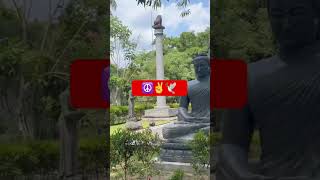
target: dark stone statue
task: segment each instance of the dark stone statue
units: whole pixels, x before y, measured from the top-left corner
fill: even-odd
[[[166,142],[163,148],[162,160],[170,161],[174,161],[187,162],[191,160],[190,152],[180,152],[183,150],[190,150],[185,144],[190,140],[192,140],[193,136],[197,131],[202,130],[208,134],[210,127],[210,64],[209,57],[205,55],[197,56],[193,61],[194,67],[195,68],[196,80],[188,81],[188,92],[187,96],[181,97],[180,100],[180,106],[178,110],[178,121],[171,125],[163,128],[163,136]],[[190,113],[188,109],[190,104],[192,105],[192,109]],[[178,152],[178,153],[182,153],[186,156],[179,154],[174,154]],[[171,153],[164,153],[167,151],[171,151]]]
[[[131,119],[134,121],[136,121],[136,115],[135,117],[134,106],[135,108],[134,103],[134,96],[132,95],[132,91],[129,91],[129,95],[128,106],[129,104],[128,111],[128,117],[131,121]]]
[[[152,27],[155,29],[164,29],[164,26],[162,26],[162,19],[161,15],[158,15],[155,20],[154,23],[154,25]]]
[[[128,104],[128,119],[126,123],[126,128],[130,130],[137,130],[142,128],[142,126],[140,122],[138,122],[137,118],[134,111],[134,95],[133,97],[132,92],[130,89],[129,93]]]
[[[77,176],[78,164],[77,158],[78,154],[78,130],[79,120],[86,114],[83,112],[81,112],[72,108],[70,104],[70,93],[68,87],[65,91],[60,94],[60,98],[61,112],[59,120],[60,138],[60,175],[61,179],[71,178]]]
[[[101,82],[102,92],[102,96],[103,100],[109,103],[110,101],[110,91],[109,86],[110,72],[110,68],[109,66],[105,68],[104,68],[101,75]]]
[[[304,0],[269,0],[268,11],[274,36],[278,43],[280,52],[276,56],[249,64],[248,70],[249,86],[248,93],[249,97],[247,105],[242,109],[227,110],[222,129],[223,135],[222,144],[219,149],[216,180],[316,180],[320,179],[320,124],[320,44],[318,40],[319,24],[320,1]],[[251,136],[255,127],[259,131],[261,142],[262,153],[259,162],[255,164],[248,163],[248,154]]]

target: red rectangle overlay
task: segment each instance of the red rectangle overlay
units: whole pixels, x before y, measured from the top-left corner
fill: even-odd
[[[242,108],[247,102],[247,66],[245,62],[241,60],[219,59],[211,59],[211,81],[210,85],[211,91],[211,101],[210,103],[211,109],[235,109]]]
[[[110,107],[109,98],[110,92],[108,87],[103,85],[103,83],[107,83],[110,75],[109,72],[109,67],[110,61],[107,59],[98,59],[96,60],[76,60],[71,64],[70,75],[70,86],[71,104],[74,108],[97,109],[104,109]]]
[[[187,94],[187,81],[185,80],[133,80],[132,83],[132,92],[133,96],[186,96]]]

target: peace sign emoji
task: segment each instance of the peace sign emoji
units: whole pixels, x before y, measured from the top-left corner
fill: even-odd
[[[155,88],[157,94],[161,94],[163,90],[162,86],[163,84],[163,82],[159,83],[161,82],[158,82],[156,87]]]

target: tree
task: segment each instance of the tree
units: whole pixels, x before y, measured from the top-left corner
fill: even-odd
[[[213,19],[214,25],[211,38],[213,53],[214,57],[233,58],[242,58],[248,62],[252,62],[275,54],[275,46],[268,20],[266,7],[265,6],[265,1],[247,0],[234,1],[230,0],[216,0],[211,4],[211,8],[215,9],[215,11],[211,11]],[[214,8],[213,4],[216,5]]]
[[[159,8],[163,5],[162,4],[161,0],[136,0],[138,5],[142,4],[145,8],[145,6],[150,6],[155,9]],[[191,13],[190,9],[187,9],[188,5],[190,4],[190,0],[178,0],[177,3],[177,7],[181,9],[182,9],[181,16],[183,17],[189,15]]]
[[[102,28],[105,20],[105,11],[106,7],[105,3],[97,0],[91,1],[75,0],[66,5],[63,15],[54,21],[56,7],[52,7],[52,13],[49,13],[49,18],[46,22],[31,21],[28,17],[28,12],[33,7],[25,8],[27,3],[17,3],[13,0],[14,5],[14,9],[0,8],[0,28],[1,34],[5,34],[8,39],[7,46],[0,46],[1,56],[0,54],[1,69],[0,73],[1,87],[1,103],[10,102],[8,106],[0,109],[5,115],[0,119],[10,120],[19,131],[24,138],[43,138],[54,137],[56,124],[59,114],[58,96],[66,86],[69,76],[69,66],[73,59],[91,57],[105,57],[105,51],[106,51],[104,39],[98,36],[106,37]],[[20,29],[21,34],[14,34],[15,29]]]
[[[133,62],[135,56],[134,51],[136,47],[136,43],[132,42],[130,38],[132,33],[127,26],[123,25],[121,21],[115,16],[111,16],[110,23],[110,27],[111,47],[110,52],[111,61],[113,64],[113,68],[111,69],[112,75],[110,79],[110,88],[112,93],[111,102],[117,105],[122,105],[122,98],[127,97],[127,93],[130,88],[130,83],[132,79],[132,74],[136,69]]]
[[[194,73],[192,62],[193,57],[200,53],[207,53],[209,48],[209,27],[203,32],[196,33],[192,32],[184,32],[178,37],[165,37],[163,41],[164,55],[164,63],[165,79],[176,79],[191,80],[195,78]],[[156,70],[156,62],[155,64],[156,55],[155,51],[149,51],[136,54],[135,58],[133,62],[136,67],[136,71],[132,72],[133,79],[155,79],[156,77],[155,68]],[[168,102],[174,103],[178,102],[178,97],[167,97]],[[145,97],[141,98],[139,97],[140,101],[146,99]],[[155,99],[148,98],[149,101],[154,101]]]

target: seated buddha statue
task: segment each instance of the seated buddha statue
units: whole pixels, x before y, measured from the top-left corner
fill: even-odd
[[[209,57],[205,55],[200,55],[193,59],[194,68],[196,76],[196,80],[188,81],[188,89],[187,96],[180,97],[180,105],[178,111],[178,121],[171,125],[167,126],[162,129],[163,137],[166,142],[163,147],[165,149],[186,149],[185,143],[190,140],[192,140],[194,134],[200,130],[202,130],[208,134],[210,127],[210,64]],[[189,109],[189,105],[191,105],[191,112]]]

